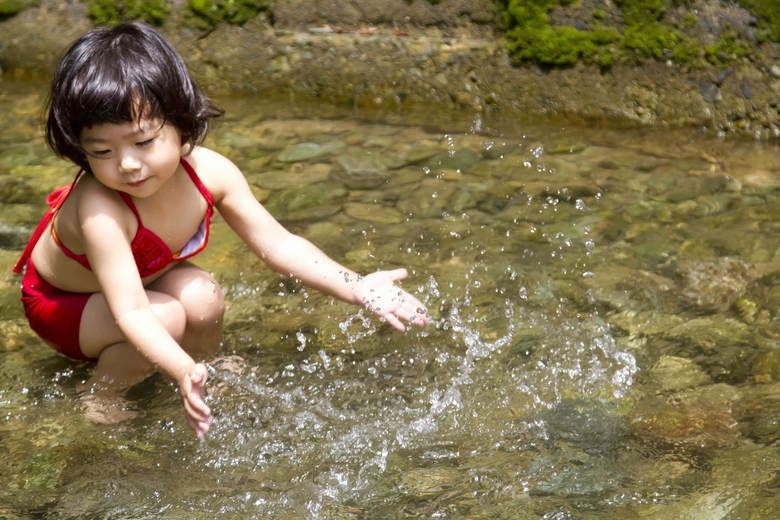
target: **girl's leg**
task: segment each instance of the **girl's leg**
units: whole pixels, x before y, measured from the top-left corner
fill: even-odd
[[[94,372],[87,384],[87,388],[110,390],[118,390],[137,384],[157,371],[154,366],[137,352],[135,348],[125,340],[102,294],[96,293],[90,298],[83,312],[80,328],[79,340],[82,351],[86,356],[99,359]],[[186,320],[184,310],[177,300],[168,295],[151,291],[147,291],[152,311],[173,338],[179,343],[184,335]]]
[[[219,347],[224,309],[224,299],[219,286],[210,274],[188,262],[182,262],[146,287],[153,312],[175,340],[197,361],[213,356]],[[157,370],[125,340],[104,298],[99,293],[92,296],[85,307],[80,328],[80,342],[83,353],[90,357],[98,357],[99,361],[90,382],[113,388],[125,388],[141,381]]]
[[[89,357],[97,357],[98,361],[91,378],[84,384],[79,386],[86,416],[95,423],[112,424],[136,417],[137,412],[128,408],[128,404],[121,396],[121,391],[145,379],[156,371],[155,367],[138,353],[134,347],[126,342],[115,321],[103,296],[99,293],[91,296],[82,315],[79,338],[82,352]],[[184,334],[186,319],[183,308],[174,298],[165,294],[147,291],[152,311],[175,340],[180,341]]]
[[[151,290],[171,296],[182,306],[186,319],[186,325],[183,336],[179,342],[183,349],[197,361],[211,358],[218,351],[222,335],[222,327],[224,311],[224,298],[220,287],[212,275],[191,263],[184,261],[148,286]]]

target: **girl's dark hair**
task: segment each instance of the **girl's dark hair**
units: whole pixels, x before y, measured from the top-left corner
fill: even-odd
[[[190,150],[205,139],[210,119],[224,114],[196,84],[190,75],[181,57],[170,43],[154,29],[139,22],[125,22],[112,27],[98,28],[84,35],[72,45],[58,65],[53,78],[47,107],[46,142],[55,154],[72,161],[85,170],[90,171],[80,140],[81,130],[100,124],[133,122],[142,118],[161,119],[177,128],[181,132],[182,145],[189,144]]]

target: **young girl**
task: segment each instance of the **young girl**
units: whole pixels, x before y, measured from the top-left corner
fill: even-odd
[[[420,326],[429,320],[420,301],[393,284],[408,274],[402,269],[360,276],[335,262],[308,241],[288,232],[257,202],[239,169],[222,155],[200,146],[206,135],[210,119],[223,114],[195,84],[176,50],[156,31],[138,22],[90,31],[68,50],[53,76],[45,136],[51,150],[82,168],[72,185],[56,190],[46,201],[51,205],[14,270],[19,273],[26,265],[21,296],[32,329],[50,346],[70,358],[97,362],[91,385],[123,389],[159,371],[178,382],[188,423],[200,438],[208,431],[212,413],[203,400],[207,374],[205,366],[195,361],[215,354],[220,341],[224,304],[221,290],[211,275],[188,261],[206,247],[214,207],[242,239],[269,267],[344,301],[367,307],[400,331],[405,329],[401,319]]]

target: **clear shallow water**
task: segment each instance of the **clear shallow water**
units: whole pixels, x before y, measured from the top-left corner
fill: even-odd
[[[222,357],[211,361],[209,399],[217,419],[207,439],[199,443],[185,426],[174,387],[157,377],[130,391],[125,407],[137,416],[115,425],[95,425],[86,418],[74,387],[88,376],[88,366],[69,362],[50,351],[26,328],[11,267],[53,187],[69,182],[76,170],[50,156],[36,130],[43,96],[38,85],[0,84],[0,255],[5,272],[0,293],[0,455],[0,518],[599,518],[769,518],[780,505],[780,397],[780,300],[779,213],[780,163],[776,143],[734,142],[694,132],[553,126],[417,109],[398,114],[264,102],[256,98],[224,101],[228,116],[209,141],[245,171],[258,198],[289,228],[313,241],[336,259],[362,272],[404,266],[411,271],[403,286],[423,299],[435,319],[429,326],[399,334],[366,313],[305,289],[267,269],[217,220],[209,249],[196,260],[219,278],[228,302]]]

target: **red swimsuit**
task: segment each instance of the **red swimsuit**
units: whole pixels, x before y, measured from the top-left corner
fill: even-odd
[[[59,240],[54,229],[53,219],[75,185],[81,173],[81,171],[72,184],[58,189],[47,197],[47,202],[50,206],[37,228],[14,269],[19,274],[25,266],[28,266],[22,281],[22,301],[31,327],[40,337],[56,347],[59,352],[77,360],[97,361],[85,356],[81,351],[79,343],[79,329],[84,308],[92,294],[64,291],[52,285],[38,275],[30,258],[34,247],[50,222],[53,239],[67,256],[75,260],[87,269],[92,270],[85,254],[78,255],[72,252]],[[186,260],[201,252],[207,245],[213,208],[213,199],[209,191],[202,183],[194,169],[182,158],[182,165],[208,204],[207,211],[197,232],[178,253],[173,253],[164,241],[144,226],[140,216],[130,196],[122,191],[118,193],[136,216],[138,223],[137,232],[131,243],[131,249],[141,277],[145,278],[160,271],[173,262]]]

